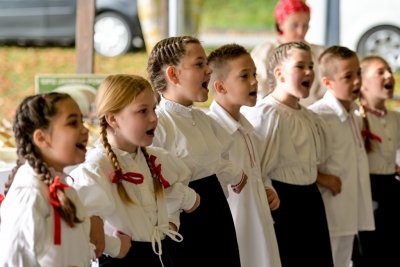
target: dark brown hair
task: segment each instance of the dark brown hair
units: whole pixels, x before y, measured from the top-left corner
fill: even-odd
[[[58,113],[57,104],[67,99],[72,99],[68,94],[52,92],[51,93],[40,95],[34,95],[24,98],[17,108],[13,124],[13,128],[16,144],[18,157],[17,164],[12,171],[5,185],[5,193],[6,195],[14,179],[16,173],[18,169],[23,163],[27,162],[38,175],[39,179],[49,186],[53,183],[55,177],[53,177],[46,162],[43,161],[38,147],[34,144],[33,137],[35,130],[40,129],[47,130],[51,128],[51,123],[53,119]],[[58,190],[56,194],[61,206],[57,208],[62,218],[72,227],[77,223],[82,222],[77,217],[76,206],[66,195],[62,190]]]
[[[179,37],[172,37],[166,38],[158,42],[154,47],[151,52],[149,56],[147,68],[149,79],[155,91],[160,94],[166,90],[167,84],[167,80],[164,72],[167,66],[177,66],[186,52],[186,46],[189,44],[200,44],[200,42],[197,38],[189,36],[181,36]]]

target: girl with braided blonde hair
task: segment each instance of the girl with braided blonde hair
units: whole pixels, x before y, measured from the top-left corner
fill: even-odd
[[[67,185],[66,181],[67,175],[62,171],[65,167],[83,162],[85,158],[88,133],[82,122],[82,114],[77,104],[69,95],[60,93],[50,93],[41,95],[34,95],[26,97],[17,108],[13,126],[19,160],[5,184],[5,198],[1,206],[0,259],[0,266],[74,266],[85,267],[90,266],[91,259],[94,255],[93,246],[89,242],[90,221],[85,209],[81,202],[75,190]]]
[[[100,129],[100,138],[93,149],[89,150],[86,161],[71,172],[76,180],[74,185],[92,217],[105,223],[103,227],[92,233],[92,239],[104,249],[104,253],[99,259],[100,266],[118,266],[173,267],[174,265],[170,250],[171,240],[178,242],[182,241],[182,236],[176,232],[179,225],[179,215],[181,211],[190,212],[196,209],[199,204],[199,198],[195,191],[187,186],[191,173],[182,161],[160,148],[147,147],[152,143],[158,119],[155,113],[156,98],[150,83],[140,76],[119,74],[107,76],[100,86],[96,100],[96,111]]]
[[[184,267],[211,266],[223,266],[236,267],[241,266],[236,235],[232,215],[224,192],[228,191],[226,186],[230,185],[235,193],[240,193],[246,182],[247,178],[242,169],[227,159],[228,142],[232,140],[225,130],[204,112],[193,107],[193,102],[203,102],[207,100],[211,70],[208,65],[205,52],[198,39],[188,36],[166,38],[157,43],[150,55],[147,68],[151,83],[160,95],[160,101],[157,113],[160,121],[156,131],[153,146],[162,147],[183,160],[193,173],[189,186],[197,191],[203,200],[199,210],[191,214],[181,213],[181,225],[180,232],[184,237],[184,241],[176,245],[179,256],[179,266]],[[212,265],[208,259],[213,259]]]

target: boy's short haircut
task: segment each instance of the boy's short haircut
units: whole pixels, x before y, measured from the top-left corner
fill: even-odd
[[[210,53],[208,57],[208,63],[210,67],[213,71],[212,78],[213,82],[218,79],[223,79],[227,73],[227,62],[235,59],[241,56],[246,55],[251,55],[243,46],[233,43],[234,44],[227,44],[220,47]]]
[[[327,77],[332,78],[335,74],[337,71],[337,60],[342,60],[349,59],[353,57],[357,57],[357,53],[353,51],[346,47],[340,46],[332,46],[328,48],[320,55],[319,60],[319,67],[321,74],[322,77]]]
[[[272,53],[269,59],[267,70],[267,79],[269,88],[274,89],[275,89],[276,85],[276,81],[274,73],[274,69],[278,66],[279,66],[287,59],[289,55],[289,51],[293,49],[298,49],[306,51],[310,53],[311,53],[311,49],[310,46],[303,42],[287,42],[289,43],[284,43],[275,48]]]

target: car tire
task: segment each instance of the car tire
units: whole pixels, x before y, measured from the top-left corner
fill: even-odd
[[[383,25],[372,28],[368,31],[361,37],[357,47],[357,52],[361,58],[362,58],[368,55],[378,55],[384,58],[390,65],[394,71],[400,69],[400,29],[394,26],[388,25]]]
[[[104,12],[97,16],[96,17],[94,28],[94,48],[97,53],[104,56],[109,57],[113,57],[125,54],[132,48],[132,34],[129,25],[123,17],[116,13],[112,12]]]

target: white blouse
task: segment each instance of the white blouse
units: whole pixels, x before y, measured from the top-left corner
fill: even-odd
[[[143,184],[135,184],[125,181],[121,182],[134,204],[125,204],[118,194],[116,184],[111,183],[111,176],[114,170],[110,160],[106,155],[103,145],[97,142],[95,148],[88,151],[85,162],[72,171],[71,175],[75,180],[74,186],[91,216],[98,216],[103,219],[106,237],[106,244],[105,253],[114,257],[118,255],[120,250],[120,239],[114,235],[116,231],[120,231],[131,237],[133,241],[159,242],[157,235],[163,240],[166,234],[173,237],[174,233],[169,230],[169,222],[172,222],[179,227],[179,214],[182,209],[191,209],[196,201],[196,193],[186,185],[191,173],[181,161],[164,150],[150,147],[146,148],[148,154],[157,156],[156,165],[161,164],[161,174],[169,182],[170,186],[164,189],[165,197],[155,197],[153,180],[144,155],[140,148],[132,154],[113,147],[113,151],[117,156],[123,173],[130,172],[140,173],[144,176]]]
[[[240,257],[242,266],[251,267],[277,267],[281,266],[280,257],[271,214],[265,190],[265,187],[272,187],[270,179],[266,177],[261,177],[260,161],[255,146],[254,133],[254,129],[244,116],[241,115],[239,121],[234,120],[217,102],[213,101],[210,107],[209,115],[219,123],[228,133],[232,137],[232,141],[229,151],[229,159],[242,168],[248,177],[247,183],[240,194],[234,193],[229,187],[229,193],[228,202],[231,210],[235,225],[239,247]]]
[[[242,112],[255,128],[257,139],[257,146],[261,161],[261,167],[263,176],[268,175],[271,179],[291,184],[302,185],[308,185],[316,182],[317,174],[317,166],[325,156],[324,147],[322,146],[324,137],[319,118],[315,113],[303,107],[298,110],[293,109],[281,103],[270,95],[260,101],[253,107],[242,107]]]
[[[26,266],[33,267],[37,266],[60,267],[72,266],[85,267],[90,266],[91,260],[94,255],[94,246],[90,244],[89,240],[90,226],[90,221],[85,209],[80,201],[76,192],[73,188],[66,188],[65,192],[75,205],[77,209],[77,216],[83,223],[77,223],[72,229],[61,217],[61,245],[54,245],[54,212],[49,197],[49,187],[39,180],[37,175],[27,162],[18,169],[8,193],[1,206],[0,257],[0,266]],[[61,182],[66,184],[65,178],[65,174],[61,173],[51,172],[56,176],[61,176]]]
[[[381,142],[379,142],[374,140],[372,141],[373,151],[368,153],[369,165],[369,172],[372,174],[391,174],[395,173],[396,156],[396,152],[400,147],[400,113],[393,111],[389,111],[384,117],[379,117],[369,112],[366,113],[368,120],[371,132],[376,135],[380,137]]]
[[[216,174],[222,185],[232,184],[236,184],[241,180],[242,174],[242,170],[227,160],[226,148],[231,139],[227,133],[213,120],[202,111],[191,106],[187,107],[171,101],[162,98],[156,111],[159,119],[158,124],[153,142],[153,146],[162,147],[183,160],[192,172],[191,182],[211,175]]]
[[[341,179],[342,184],[342,188],[340,193],[334,196],[329,189],[320,187],[325,206],[330,234],[333,237],[349,235],[353,235],[360,231],[374,230],[374,223],[371,190],[368,169],[368,160],[361,134],[360,129],[354,114],[357,105],[353,103],[352,108],[350,113],[346,111],[339,101],[328,91],[321,100],[310,106],[309,108],[321,116],[326,126],[325,133],[327,135],[326,152],[327,156],[326,160],[319,165],[319,170],[323,173],[335,175]]]

